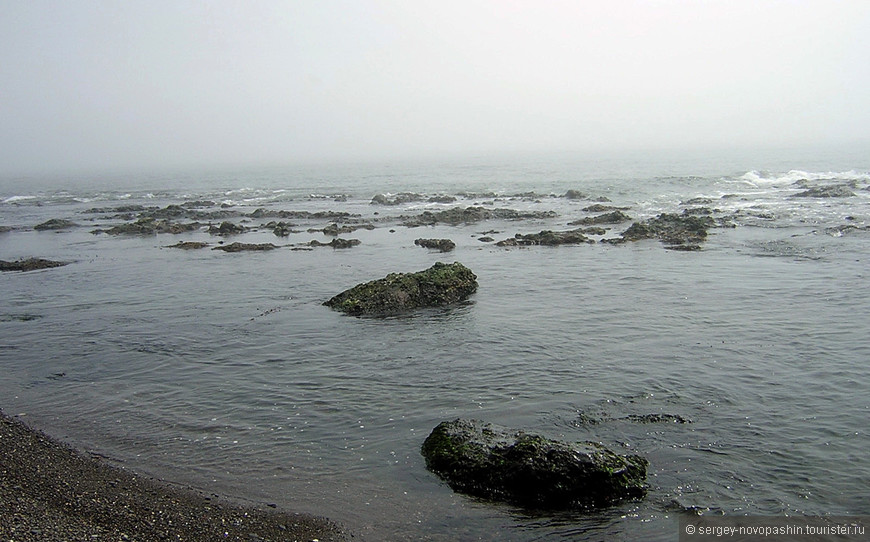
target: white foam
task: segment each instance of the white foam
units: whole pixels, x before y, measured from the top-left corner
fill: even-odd
[[[2,203],[13,203],[30,200],[36,199],[36,196],[12,196],[3,200]]]
[[[740,181],[756,188],[764,188],[790,186],[799,181],[859,181],[870,182],[870,174],[857,172],[853,170],[842,172],[810,172],[799,170],[792,170],[784,174],[774,174],[753,170],[746,173],[738,179]]]

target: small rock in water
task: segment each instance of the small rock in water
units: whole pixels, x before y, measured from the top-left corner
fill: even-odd
[[[425,248],[438,250],[441,252],[450,252],[456,247],[455,243],[449,239],[421,239],[415,239],[415,245]]]

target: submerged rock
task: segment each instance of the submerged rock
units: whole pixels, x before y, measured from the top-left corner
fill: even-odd
[[[167,246],[166,248],[175,248],[185,250],[195,250],[205,248],[209,246],[209,243],[188,241],[186,242],[180,242],[174,245]]]
[[[415,239],[415,245],[425,248],[438,250],[441,252],[449,252],[455,249],[455,243],[449,239],[422,239]]]
[[[454,208],[436,212],[426,211],[415,217],[406,217],[402,225],[409,227],[415,227],[442,223],[452,225],[477,223],[484,220],[495,219],[511,220],[553,218],[557,214],[552,211],[519,211],[505,208],[487,209],[477,206],[471,206],[466,208]]]
[[[492,500],[498,500],[538,509],[592,508],[610,505],[625,499],[642,497],[646,489],[647,460],[637,455],[620,455],[597,443],[587,442],[568,443],[549,439],[538,435],[508,429],[476,420],[458,419],[439,424],[424,441],[421,451],[425,459],[427,468],[439,476],[455,491]]]
[[[214,248],[211,250],[219,250],[227,252],[257,251],[264,251],[273,250],[279,248],[275,245],[270,243],[258,244],[252,244],[236,242],[227,245],[222,245]]]
[[[624,419],[634,422],[644,424],[664,423],[685,424],[692,423],[692,420],[679,415],[663,413],[654,413],[656,414],[633,415],[627,415]]]
[[[600,204],[595,204],[581,209],[585,212],[605,213],[613,211],[624,211],[629,210],[629,207],[624,207],[612,206]]]
[[[589,199],[589,194],[576,190],[572,189],[566,192],[563,197],[567,199],[580,199],[582,200]]]
[[[68,229],[79,225],[69,220],[61,219],[51,219],[35,226],[34,227],[35,230],[43,231],[48,230],[61,230]]]
[[[478,285],[475,274],[460,263],[447,264],[438,262],[429,269],[415,273],[392,273],[381,279],[360,284],[337,295],[325,302],[325,306],[353,315],[385,315],[396,314],[419,308],[445,305],[463,300],[476,291]]]
[[[503,247],[516,246],[532,246],[536,245],[553,246],[568,244],[576,244],[595,243],[585,235],[582,229],[557,232],[546,230],[532,234],[516,234],[514,238],[506,239],[495,244],[498,246]]]
[[[316,240],[309,241],[309,247],[321,247],[328,246],[337,249],[345,249],[353,247],[362,244],[358,239],[350,239],[336,238],[327,243],[323,243]]]
[[[20,271],[25,272],[49,268],[53,268],[67,265],[68,262],[55,261],[37,258],[30,258],[11,262],[0,260],[0,271]]]
[[[827,185],[829,186],[814,187],[791,196],[793,198],[828,198],[851,197],[855,196],[855,193],[851,191],[848,185]]]

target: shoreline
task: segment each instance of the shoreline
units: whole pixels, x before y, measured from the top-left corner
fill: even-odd
[[[338,525],[324,518],[275,510],[267,506],[238,505],[227,497],[216,497],[194,488],[177,487],[167,482],[136,474],[87,455],[30,427],[20,420],[0,411],[0,519],[0,537],[4,542],[97,540],[134,541],[184,540],[193,541],[233,540],[251,542],[313,541],[328,542],[346,541],[350,538]]]

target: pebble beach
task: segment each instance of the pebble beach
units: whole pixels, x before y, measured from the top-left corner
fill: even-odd
[[[342,541],[349,539],[339,526],[325,519],[271,509],[269,504],[243,506],[200,489],[178,486],[112,466],[102,459],[86,454],[30,428],[19,419],[0,412],[0,540],[7,542],[91,541],[96,540],[127,541],[212,541],[216,540],[277,542]]]

